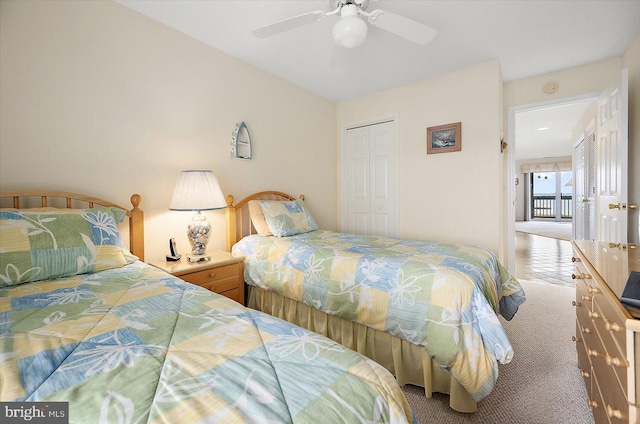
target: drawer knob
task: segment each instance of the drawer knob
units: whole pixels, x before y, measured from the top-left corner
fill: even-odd
[[[606,409],[607,415],[611,418],[616,418],[621,420],[626,418],[622,412],[618,410],[613,409],[610,405],[607,405]]]
[[[583,378],[590,378],[590,373],[582,370],[580,370],[580,373]]]
[[[589,399],[588,400],[588,405],[593,408],[598,408],[601,406],[596,401]]]
[[[611,332],[617,332],[621,330],[621,328],[619,324],[617,323],[613,323],[608,320],[605,320],[605,329]]]
[[[574,273],[575,274],[572,274],[572,279],[589,279],[592,277],[588,274],[581,273],[578,275]]]
[[[607,365],[612,366],[623,367],[624,365],[620,359],[616,357],[612,357],[608,355],[606,355],[605,360],[607,364]]]
[[[587,352],[589,357],[590,356],[596,357],[601,356],[601,354],[595,350],[590,349],[589,348]]]
[[[590,301],[592,300],[592,296],[586,295],[581,295],[581,300],[586,301]]]
[[[572,341],[576,342],[580,342],[581,340],[581,339],[575,336],[572,336]]]
[[[572,306],[577,306],[575,307],[580,306],[582,305],[578,302],[574,301],[572,301]]]
[[[595,287],[589,286],[588,288],[588,292],[591,294],[596,294],[600,293],[600,289],[599,289]]]
[[[572,257],[572,262],[581,262],[580,258],[574,257]]]
[[[599,318],[600,316],[598,312],[596,312],[588,311],[588,317],[594,320]]]
[[[587,327],[581,327],[581,332],[583,333],[587,333],[587,334],[591,333],[591,330]]]
[[[212,272],[208,275],[212,278],[214,278],[216,275],[216,273],[214,272]]]

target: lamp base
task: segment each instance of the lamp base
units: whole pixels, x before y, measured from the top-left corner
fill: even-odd
[[[211,256],[207,254],[200,255],[186,254],[188,261],[194,263],[203,261],[207,261],[211,260]]]

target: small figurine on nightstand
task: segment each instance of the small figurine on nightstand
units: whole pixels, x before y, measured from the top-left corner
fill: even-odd
[[[170,255],[167,255],[166,258],[167,261],[173,261],[171,262],[179,261],[181,257],[177,250],[176,242],[174,238],[171,238],[169,241]]]

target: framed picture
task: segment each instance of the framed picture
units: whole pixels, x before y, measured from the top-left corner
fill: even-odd
[[[427,128],[427,154],[461,151],[461,122],[454,123]]]

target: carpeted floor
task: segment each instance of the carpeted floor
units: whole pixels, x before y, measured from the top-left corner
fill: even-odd
[[[535,221],[519,221],[515,223],[515,231],[538,235],[548,237],[564,240],[571,240],[572,236],[572,221],[564,221],[560,222],[552,221],[537,220]]]
[[[575,309],[570,305],[575,296],[575,289],[525,281],[521,281],[528,298],[511,322],[501,319],[515,352],[512,363],[499,366],[499,376],[495,389],[479,403],[477,412],[473,414],[463,414],[451,410],[448,405],[448,396],[437,394],[432,399],[425,398],[423,389],[415,386],[405,386],[403,390],[419,423],[501,423],[518,424],[593,423],[593,417],[587,405],[587,396],[584,382],[578,371],[575,343],[570,339],[575,333]]]

